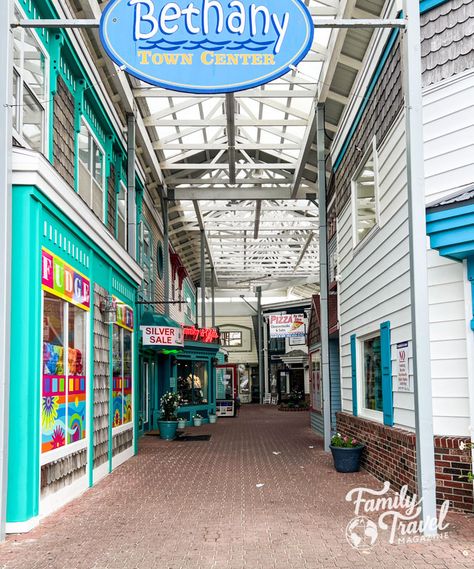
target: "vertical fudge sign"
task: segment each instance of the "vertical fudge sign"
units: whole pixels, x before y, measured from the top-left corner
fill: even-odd
[[[100,30],[101,40],[109,56],[124,70],[147,83],[165,88],[188,93],[222,93],[239,91],[265,84],[289,72],[292,66],[298,64],[310,50],[314,34],[314,27],[310,13],[302,0],[177,0],[170,2],[159,0],[111,0],[101,18]]]

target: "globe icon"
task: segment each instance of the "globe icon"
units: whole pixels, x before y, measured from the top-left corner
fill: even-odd
[[[372,521],[364,516],[360,516],[352,519],[346,527],[346,538],[349,544],[354,548],[362,551],[366,551],[372,548],[376,543],[378,536],[378,529],[376,524]]]

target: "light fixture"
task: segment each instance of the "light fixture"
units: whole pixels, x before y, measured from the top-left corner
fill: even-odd
[[[117,302],[112,296],[108,295],[105,299],[101,301],[100,306],[100,310],[103,315],[104,323],[107,324],[112,324],[116,323],[117,319]]]

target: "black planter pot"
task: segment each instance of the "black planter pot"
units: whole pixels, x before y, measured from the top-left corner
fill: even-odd
[[[360,464],[362,453],[366,445],[361,445],[356,447],[350,448],[337,447],[330,445],[331,450],[334,462],[335,469],[339,472],[346,473],[358,472],[360,468]]]

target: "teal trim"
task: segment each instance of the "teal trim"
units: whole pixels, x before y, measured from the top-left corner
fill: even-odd
[[[354,416],[358,416],[358,404],[357,381],[357,353],[356,335],[352,334],[350,339],[351,357],[351,364],[352,386],[352,408]]]
[[[36,200],[31,200],[32,190],[24,187],[21,191],[15,190],[12,195],[12,305],[15,316],[11,323],[11,353],[9,413],[9,445],[7,511],[7,522],[23,522],[35,517],[39,512],[40,465],[40,403],[41,351],[39,336],[41,329],[41,288],[38,282],[41,273],[40,234],[40,220],[42,205]],[[38,286],[31,285],[37,282]]]
[[[426,217],[427,223],[427,235],[429,236],[431,248],[438,250],[441,255],[447,257],[457,260],[463,260],[474,255],[474,204],[456,206],[448,209],[432,210],[428,212]]]
[[[471,284],[472,309],[472,314],[473,318],[471,319],[470,326],[473,331],[474,329],[474,256],[470,256],[467,260],[467,265],[468,279]]]
[[[450,0],[420,0],[420,13],[422,14],[427,12],[449,1]]]
[[[109,325],[109,432],[108,443],[109,465],[109,473],[111,473],[113,469],[113,325]]]
[[[89,348],[89,374],[88,397],[88,403],[90,411],[90,423],[86,425],[88,436],[89,445],[88,454],[88,467],[89,487],[92,487],[94,482],[93,478],[94,462],[94,358],[94,309],[94,293],[93,286],[91,283],[91,303],[89,316],[90,320],[89,322],[90,340],[88,348]]]
[[[381,344],[382,385],[382,393],[383,415],[384,424],[388,426],[393,426],[394,422],[393,395],[392,372],[391,343],[391,337],[390,322],[386,321],[380,325]]]

